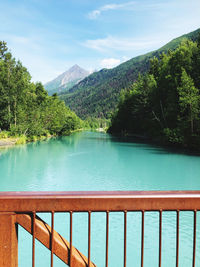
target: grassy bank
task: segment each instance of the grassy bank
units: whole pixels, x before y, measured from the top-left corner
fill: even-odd
[[[19,135],[12,136],[9,132],[2,131],[1,133],[0,131],[0,148],[2,148],[17,145],[25,144],[29,142],[32,142],[46,139],[51,137],[51,135],[45,136],[33,136]]]
[[[31,142],[42,141],[53,137],[57,137],[59,135],[52,135],[48,134],[39,136],[35,136],[17,135],[12,136],[11,132],[7,131],[1,131],[0,134],[0,148],[11,147],[9,146],[20,145],[25,144]],[[63,136],[67,136],[71,134],[77,132],[85,130],[82,128],[78,129],[69,131],[66,131]]]

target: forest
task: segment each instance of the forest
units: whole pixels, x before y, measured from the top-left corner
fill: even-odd
[[[121,91],[118,107],[112,116],[111,125],[108,132],[113,133],[140,136],[158,142],[196,149],[200,149],[200,36],[197,41],[185,40],[174,50],[169,50],[153,57],[150,61],[150,67],[148,72],[144,74],[139,74],[137,80]],[[9,136],[24,136],[29,140],[36,140],[42,137],[66,135],[73,131],[83,128],[92,129],[101,127],[105,128],[108,122],[104,119],[89,117],[83,122],[64,102],[57,97],[57,94],[49,95],[40,82],[32,83],[30,74],[20,61],[16,61],[9,50],[5,42],[0,40],[0,136],[6,132]]]
[[[122,134],[132,134],[167,144],[171,144],[194,149],[200,149],[200,38],[195,42],[188,40],[182,42],[176,50],[160,54],[159,58],[155,57],[151,59],[149,73],[142,75],[139,74],[137,81],[129,87],[121,92],[120,99],[117,109],[113,115],[111,126],[108,132]]]
[[[114,68],[110,69],[103,69],[99,71],[95,72],[88,76],[73,87],[67,92],[59,93],[60,98],[65,101],[66,105],[70,107],[80,118],[84,119],[88,117],[105,118],[110,119],[113,112],[116,109],[121,90],[130,87],[137,79],[139,73],[144,74],[148,72],[150,59],[154,57],[159,57],[159,54],[163,53],[167,53],[169,49],[173,51],[180,45],[182,41],[187,39],[192,41],[196,41],[200,32],[200,28],[194,31],[174,39],[165,45],[155,51],[149,52],[146,54],[135,57],[121,64]]]
[[[63,135],[69,134],[72,131],[81,128],[83,123],[81,119],[77,117],[75,113],[65,106],[65,103],[58,98],[56,94],[52,96],[48,96],[48,93],[40,82],[35,83],[31,82],[31,77],[27,69],[23,66],[21,62],[16,60],[8,49],[6,42],[0,40],[0,136],[5,133],[11,136],[24,136],[32,140],[42,136]]]

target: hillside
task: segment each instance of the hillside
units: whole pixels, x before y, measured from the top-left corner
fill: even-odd
[[[68,70],[49,82],[44,85],[45,88],[51,96],[54,93],[59,93],[68,91],[71,88],[76,84],[89,75],[89,72],[82,68],[77,65],[74,65]]]
[[[130,90],[124,90],[121,94],[120,101],[117,109],[112,118],[109,132],[119,134],[128,134],[142,136],[160,143],[170,145],[172,144],[181,147],[200,150],[200,38],[195,42],[189,41],[183,43],[176,49],[166,54],[159,60],[155,57],[151,62],[150,71],[144,75],[140,75]]]
[[[158,57],[160,53],[165,52],[170,49],[172,50],[176,49],[181,42],[185,39],[189,39],[195,41],[200,33],[200,29],[195,31],[177,38],[168,43],[164,46],[157,50],[134,58],[112,69],[103,69],[90,75],[74,86],[66,93],[60,94],[60,98],[64,100],[67,106],[77,113],[76,114],[82,118],[85,118],[89,116],[100,117],[104,117],[108,118],[111,112],[116,108],[118,101],[119,95],[121,90],[129,86],[136,81],[139,73],[143,74],[148,71],[149,67],[149,62],[151,58],[155,56]]]

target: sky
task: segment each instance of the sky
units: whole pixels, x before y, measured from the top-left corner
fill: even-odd
[[[90,71],[99,70],[103,68],[112,68],[129,59],[159,48],[174,38],[190,32],[200,28],[200,0],[137,0],[135,1],[123,0],[12,0],[0,0],[0,40],[6,41],[9,49],[15,58],[20,60],[30,73],[33,81],[40,81],[44,83],[51,80],[71,67],[76,64]]]

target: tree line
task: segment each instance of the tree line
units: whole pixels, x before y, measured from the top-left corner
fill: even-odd
[[[150,69],[148,73],[144,75],[139,75],[137,81],[127,89],[122,91],[117,109],[112,118],[112,122],[109,131],[113,133],[133,134],[138,135],[169,144],[175,144],[181,146],[188,147],[196,149],[200,149],[200,36],[196,42],[187,40],[181,43],[177,49],[173,51],[170,50],[166,53],[162,53],[159,58],[155,57],[150,61]]]
[[[56,94],[50,97],[40,82],[35,83],[31,82],[31,77],[29,73],[22,63],[14,58],[8,49],[6,42],[0,40],[0,131],[9,131],[11,135],[24,135],[30,137],[36,136],[61,135],[67,134],[71,131],[81,128],[83,123],[79,117],[73,112],[69,108],[65,106],[64,101],[59,100]]]

